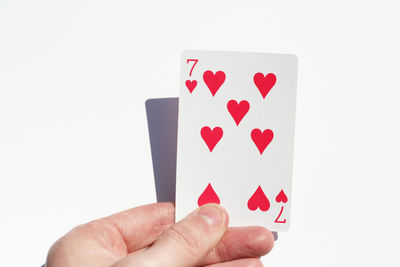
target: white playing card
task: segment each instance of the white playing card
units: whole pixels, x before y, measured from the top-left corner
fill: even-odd
[[[291,192],[294,137],[297,67],[297,58],[293,55],[256,53],[203,51],[183,51],[181,61],[177,162],[176,199],[176,219],[179,220],[199,206],[209,202],[220,203],[228,210],[231,226],[262,225],[273,231],[286,231],[290,223]]]

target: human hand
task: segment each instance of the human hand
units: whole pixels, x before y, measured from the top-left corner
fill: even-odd
[[[78,267],[98,267],[165,266],[169,267],[200,266],[226,267],[243,266],[263,266],[259,258],[267,253],[273,248],[274,238],[270,231],[262,227],[228,227],[228,214],[221,206],[213,204],[204,205],[179,222],[174,223],[174,215],[175,211],[173,203],[158,203],[135,208],[76,227],[55,243],[48,252],[46,267],[65,267],[69,266]]]

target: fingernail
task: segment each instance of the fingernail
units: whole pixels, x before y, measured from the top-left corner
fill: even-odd
[[[218,226],[222,223],[224,215],[223,215],[221,210],[218,207],[214,206],[203,206],[205,207],[201,207],[197,213],[199,215],[203,217],[211,227],[212,225],[213,227]]]

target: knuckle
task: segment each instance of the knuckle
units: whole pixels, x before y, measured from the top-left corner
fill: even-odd
[[[87,223],[79,225],[75,227],[69,232],[71,235],[78,236],[84,236],[88,234],[89,233],[96,231],[99,225],[97,221],[92,221]]]
[[[72,230],[74,236],[76,240],[91,240],[103,247],[114,252],[119,253],[127,249],[125,241],[118,230],[115,225],[103,217],[102,219],[98,219],[79,226]]]
[[[58,240],[50,247],[49,252],[48,250],[47,260],[51,259],[52,260],[60,257],[60,256],[68,247],[68,242],[65,237],[62,237],[62,238]]]
[[[99,229],[103,223],[102,222],[103,219],[96,219],[98,220],[94,220],[82,225],[81,225],[77,227],[81,229],[80,230],[87,232],[91,232],[95,231]]]

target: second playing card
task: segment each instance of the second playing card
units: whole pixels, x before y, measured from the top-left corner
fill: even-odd
[[[290,221],[291,194],[296,94],[297,58],[292,55],[256,53],[201,51],[183,51],[181,61],[177,163],[176,200],[176,220],[181,219],[197,207],[210,202],[224,205],[230,216],[230,225],[236,226],[251,225],[262,225],[274,231],[283,231],[288,229]]]

